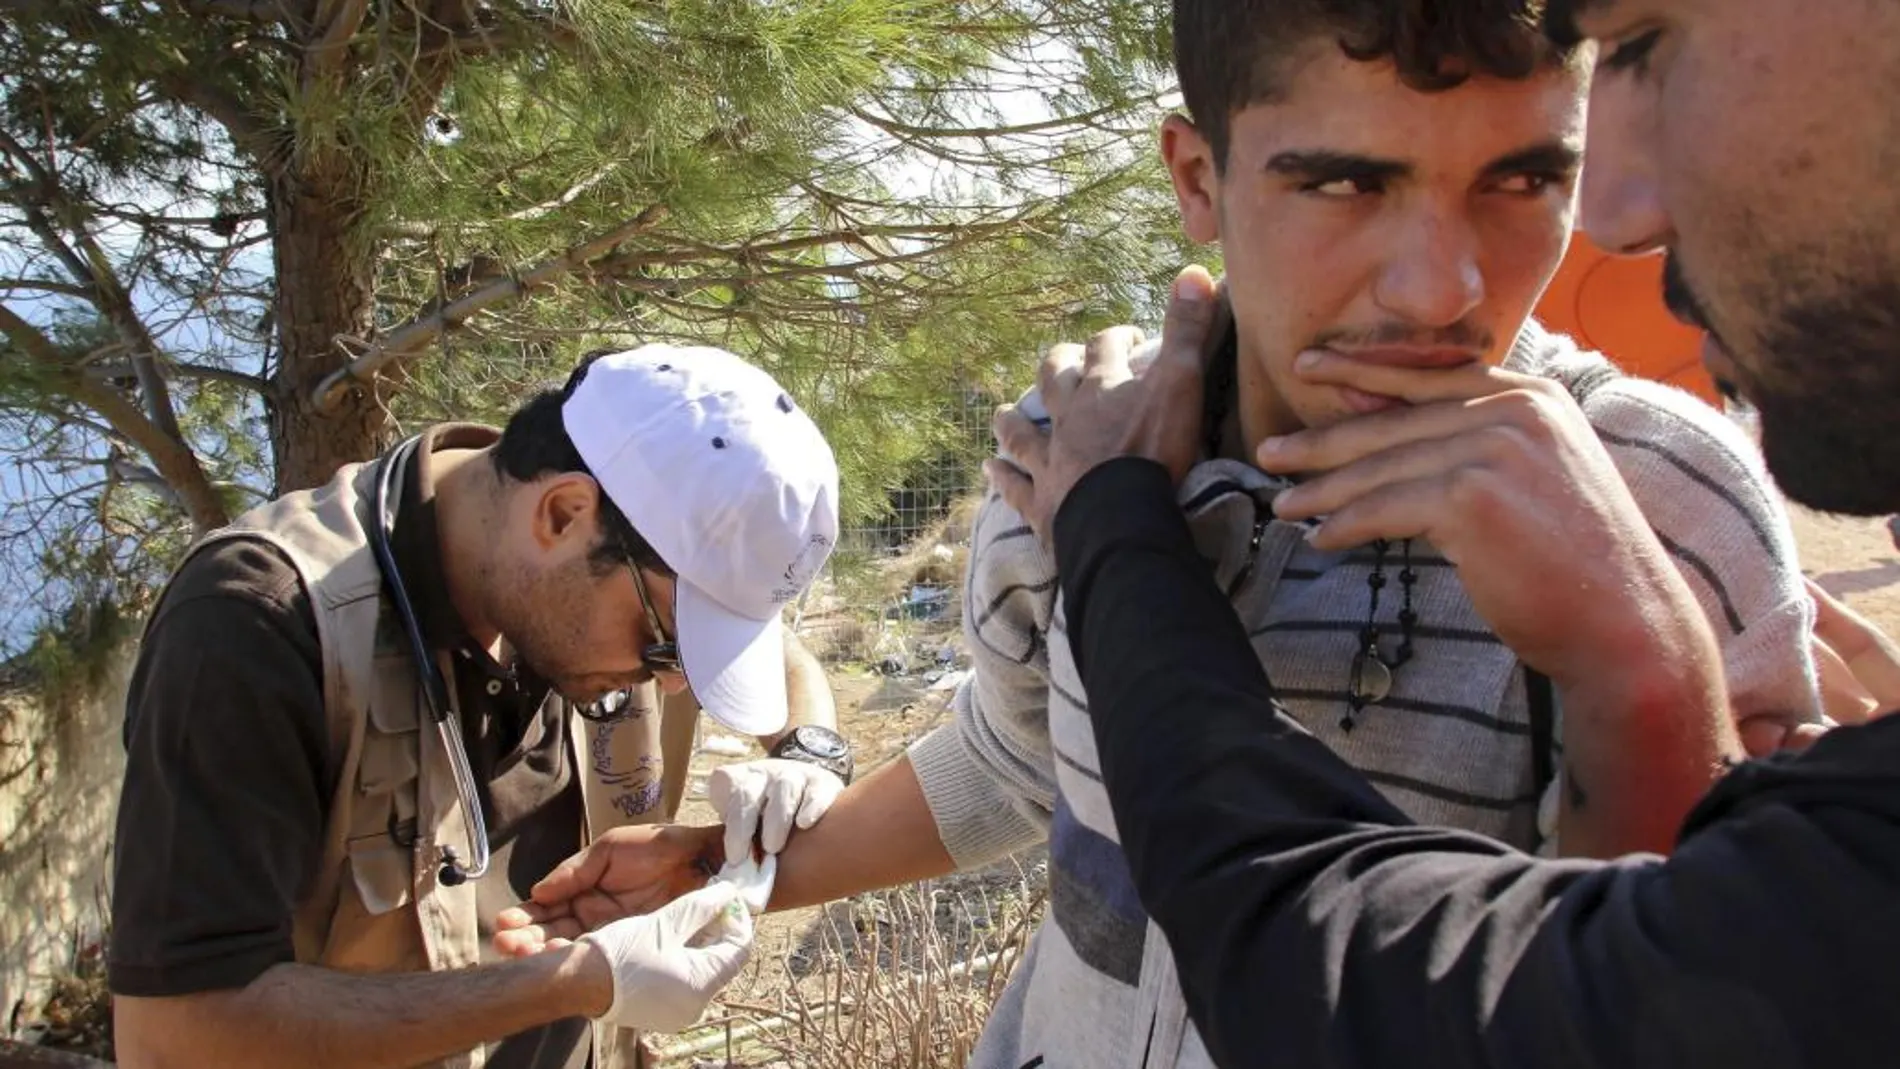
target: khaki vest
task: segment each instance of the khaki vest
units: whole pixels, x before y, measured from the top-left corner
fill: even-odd
[[[480,963],[475,884],[447,887],[437,881],[441,846],[450,846],[464,862],[472,857],[448,759],[420,691],[407,638],[394,610],[385,611],[382,581],[366,532],[375,494],[377,464],[347,465],[328,485],[287,495],[253,510],[192,546],[192,554],[227,538],[264,539],[284,552],[302,577],[314,609],[322,657],[322,687],[330,739],[326,782],[332,785],[320,866],[299,905],[294,924],[296,961],[344,971],[371,973],[457,969]],[[576,773],[582,780],[587,839],[614,826],[641,822],[658,814],[629,819],[613,808],[594,771],[601,766],[627,770],[651,767],[653,732],[615,731],[599,739],[597,725],[573,715],[569,734]],[[610,1069],[636,1065],[635,1033],[595,1026],[596,1067]],[[478,1069],[485,1057],[478,1050],[438,1063],[443,1069]],[[454,703],[454,669],[444,656],[441,667]]]

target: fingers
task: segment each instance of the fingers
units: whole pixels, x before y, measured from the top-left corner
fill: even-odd
[[[1443,479],[1423,479],[1386,485],[1352,502],[1330,515],[1308,539],[1314,547],[1324,551],[1346,550],[1382,539],[1429,538],[1432,521],[1442,514],[1448,503]]]
[[[1255,457],[1260,468],[1278,474],[1334,470],[1395,447],[1452,437],[1488,427],[1516,426],[1528,433],[1546,427],[1550,421],[1548,403],[1539,393],[1512,390],[1458,403],[1399,408],[1345,420],[1330,426],[1262,440]]]
[[[1188,373],[1198,377],[1204,374],[1213,341],[1212,335],[1217,318],[1217,286],[1210,273],[1202,267],[1190,266],[1180,273],[1174,283],[1165,317],[1160,349],[1150,373]]]
[[[572,916],[498,931],[491,940],[497,951],[508,957],[524,957],[566,945],[584,933],[583,927]]]
[[[1010,508],[1027,518],[1033,515],[1034,493],[1034,484],[1022,471],[1006,461],[994,458],[984,461],[983,470],[990,483]]]
[[[809,829],[822,819],[843,791],[843,783],[836,777],[828,774],[808,785],[796,816],[796,826],[801,829]]]
[[[720,920],[729,906],[738,905],[737,914],[745,914],[738,887],[726,882],[715,882],[682,896],[665,906],[654,915],[656,921],[663,926],[673,942],[683,943]]]
[[[1783,744],[1783,751],[1788,752],[1800,752],[1806,750],[1821,738],[1836,725],[1829,723],[1815,723],[1809,722],[1796,725],[1790,732]]]
[[[1761,758],[1769,756],[1783,749],[1791,734],[1791,725],[1781,718],[1773,716],[1755,716],[1742,721],[1738,726],[1738,733],[1745,752],[1752,758]]]
[[[560,905],[598,886],[609,866],[615,846],[613,839],[603,838],[594,842],[581,852],[564,861],[533,887],[530,894],[533,902],[546,906]]]
[[[1845,660],[1822,638],[1818,630],[1811,643],[1811,651],[1816,666],[1818,686],[1824,714],[1837,723],[1855,725],[1862,724],[1879,711],[1879,703],[1875,696],[1861,683]]]
[[[761,848],[766,855],[775,855],[785,847],[805,784],[804,777],[792,774],[789,770],[770,778],[765,786],[760,839]]]
[[[992,425],[1001,453],[1013,463],[1031,473],[1046,467],[1049,447],[1049,435],[1016,406],[1003,406],[998,408],[993,418]]]
[[[727,863],[742,862],[752,857],[762,818],[767,808],[767,790],[769,782],[764,775],[754,770],[745,770],[743,782],[739,782],[734,798],[724,815],[726,819],[725,842]]]
[[[734,843],[742,842],[742,831],[738,826],[738,815],[735,799],[740,787],[734,782],[735,769],[742,766],[723,766],[714,769],[708,777],[706,788],[706,799],[722,823],[722,850],[729,857],[733,856]]]
[[[1053,417],[1058,414],[1069,396],[1080,383],[1083,370],[1085,351],[1083,347],[1070,343],[1060,343],[1051,347],[1038,367],[1038,386],[1042,402]]]
[[[1276,515],[1283,520],[1296,521],[1334,513],[1386,486],[1442,477],[1460,468],[1488,462],[1499,453],[1518,446],[1508,428],[1499,427],[1496,433],[1480,433],[1426,438],[1395,446],[1362,458],[1280,493],[1272,504]]]
[[[575,897],[572,901],[572,915],[584,930],[593,930],[628,916],[647,912],[660,903],[652,901],[652,895],[645,901],[627,903],[601,891],[590,890]]]
[[[706,978],[708,995],[729,985],[741,972],[751,953],[755,931],[750,915],[742,909],[718,929],[711,940],[703,946],[689,948],[684,952],[688,958],[692,975]]]
[[[1112,385],[1132,378],[1131,360],[1135,351],[1146,339],[1145,333],[1137,327],[1124,325],[1101,330],[1091,340],[1083,353],[1083,378],[1101,384]],[[1051,409],[1052,415],[1059,416],[1063,407],[1059,404]]]
[[[1900,644],[1810,579],[1806,584],[1816,607],[1815,638],[1832,650],[1847,667],[1860,686],[1875,702],[1877,712],[1890,711],[1900,706]]]
[[[1312,384],[1347,387],[1378,396],[1396,398],[1414,405],[1469,400],[1533,384],[1541,380],[1488,366],[1476,359],[1453,367],[1424,368],[1384,365],[1323,349],[1303,351],[1295,360],[1294,370],[1301,380]]]

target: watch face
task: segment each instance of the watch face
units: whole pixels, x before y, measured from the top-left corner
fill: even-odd
[[[819,727],[807,725],[795,729],[794,735],[795,745],[819,758],[831,759],[841,757],[848,753],[848,748],[836,733]]]

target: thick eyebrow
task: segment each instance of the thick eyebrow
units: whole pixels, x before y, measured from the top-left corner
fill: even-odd
[[[1385,182],[1410,176],[1415,168],[1407,162],[1325,150],[1295,150],[1276,154],[1266,163],[1265,171],[1308,182],[1328,182],[1346,180]]]
[[[1571,47],[1582,41],[1584,36],[1576,25],[1579,17],[1592,12],[1600,13],[1614,6],[1617,0],[1548,0],[1544,20],[1544,29],[1547,37],[1560,47]]]
[[[1483,176],[1489,178],[1531,173],[1568,175],[1576,173],[1580,169],[1583,157],[1580,147],[1561,141],[1551,141],[1530,146],[1510,153],[1495,160],[1484,169]]]

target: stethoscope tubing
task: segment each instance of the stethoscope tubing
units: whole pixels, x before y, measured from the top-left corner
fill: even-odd
[[[457,798],[468,834],[471,860],[463,865],[453,847],[442,845],[438,882],[449,887],[483,877],[490,866],[491,850],[486,824],[464,746],[460,720],[452,706],[445,679],[434,660],[406,590],[389,541],[394,522],[389,501],[396,473],[419,445],[420,437],[411,437],[380,459],[369,540],[390,601],[403,624],[417,672],[419,689],[438,732],[452,770]]]

